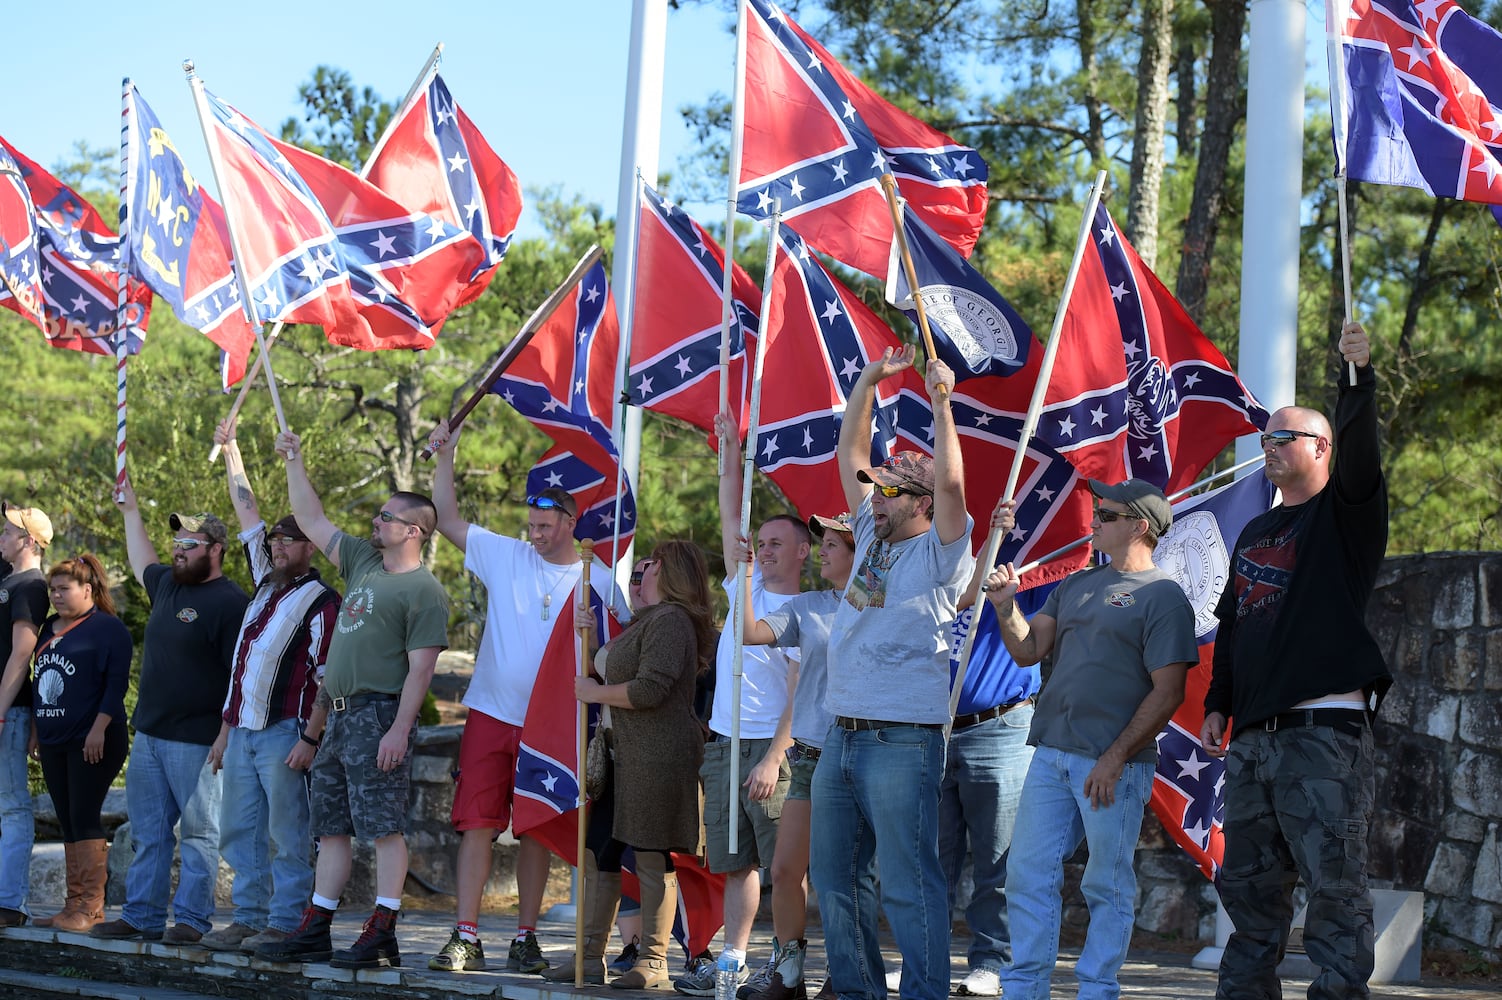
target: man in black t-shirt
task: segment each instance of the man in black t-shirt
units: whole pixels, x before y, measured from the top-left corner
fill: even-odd
[[[47,585],[40,571],[42,553],[54,537],[50,519],[41,510],[0,504],[0,559],[8,565],[0,582],[0,687],[0,927],[22,926],[28,920],[29,868],[34,832],[33,804],[27,781],[27,747],[31,726],[30,660],[48,609]]]
[[[126,775],[127,804],[134,854],[126,876],[126,902],[120,919],[97,925],[89,933],[98,938],[162,940],[174,944],[195,944],[212,926],[218,860],[220,783],[207,758],[218,733],[237,637],[249,598],[239,586],[222,575],[222,561],[228,537],[226,525],[213,514],[170,514],[169,523],[174,533],[171,567],[158,560],[128,482],[115,499],[123,514],[129,562],[153,604],[146,628],[136,708],[131,721],[136,733]],[[176,924],[166,929],[175,826],[180,820],[181,864],[178,889],[171,903]]]
[[[1226,758],[1225,850],[1218,888],[1235,929],[1223,951],[1218,998],[1280,996],[1277,968],[1289,937],[1294,882],[1301,879],[1310,890],[1304,929],[1305,952],[1320,970],[1307,992],[1310,998],[1365,997],[1374,962],[1373,911],[1366,870],[1368,832],[1375,794],[1372,718],[1392,680],[1379,647],[1366,625],[1365,611],[1384,556],[1388,532],[1387,493],[1380,463],[1376,395],[1367,334],[1354,322],[1342,330],[1340,353],[1356,372],[1353,386],[1342,365],[1334,428],[1319,411],[1289,405],[1273,413],[1261,437],[1267,478],[1282,491],[1281,504],[1247,524],[1236,543],[1231,578],[1217,608],[1219,624],[1201,739],[1209,753]]]

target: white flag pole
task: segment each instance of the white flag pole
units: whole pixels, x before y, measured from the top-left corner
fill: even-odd
[[[743,142],[746,58],[747,48],[747,0],[737,0],[737,17],[735,71],[733,88],[726,227],[724,238],[724,272],[722,282],[722,320],[720,358],[720,413],[729,409],[730,375],[730,337],[734,316],[733,283],[737,193],[743,153]],[[722,451],[718,460],[720,476],[726,471]]]
[[[115,274],[117,286],[117,309],[114,342],[116,361],[117,417],[116,450],[116,493],[123,490],[126,478],[127,375],[128,343],[129,279],[131,251],[128,214],[131,208],[133,137],[135,129],[131,121],[134,115],[133,88],[130,78],[122,81],[122,102],[120,148],[120,199],[118,220],[119,258]]]
[[[1336,149],[1339,240],[1343,287],[1344,323],[1352,322],[1352,274],[1347,199],[1347,112],[1348,106],[1341,29],[1349,14],[1349,0],[1326,0],[1327,59],[1329,68],[1333,143]],[[1356,385],[1356,365],[1348,361],[1348,379],[1351,386]]]
[[[1089,243],[1091,227],[1107,178],[1107,172],[1101,169],[1090,191],[1082,217],[1073,258],[1063,287],[1051,330],[1046,344],[1044,356],[1019,438],[1003,496],[1007,501],[1014,498],[1027,447],[1036,428],[1058,351],[1059,338],[1080,267]],[[950,694],[949,719],[945,727],[945,736],[947,740],[966,674],[973,645],[974,629],[970,629],[962,643],[960,658]],[[993,529],[989,534],[981,558],[981,564],[987,573],[994,566],[1002,541],[1001,531]]]

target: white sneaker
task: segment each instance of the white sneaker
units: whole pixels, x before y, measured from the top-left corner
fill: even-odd
[[[889,994],[894,995],[899,995],[901,979],[901,970],[899,969],[887,973],[885,977],[886,987]]]
[[[1000,995],[999,975],[996,971],[984,968],[973,969],[952,991],[955,995],[964,996],[995,997]]]

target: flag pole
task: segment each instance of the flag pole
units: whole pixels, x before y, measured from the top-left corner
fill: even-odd
[[[730,340],[733,317],[733,289],[735,226],[737,207],[737,191],[743,156],[743,140],[746,60],[747,56],[747,0],[738,0],[737,7],[735,70],[733,88],[726,227],[724,243],[724,265],[722,283],[722,318],[720,353],[720,394],[719,413],[729,409],[730,356]],[[719,476],[727,471],[722,451],[717,458]]]
[[[1062,291],[1026,416],[1020,433],[1003,496],[1008,502],[1014,498],[1027,447],[1036,427],[1056,359],[1061,332],[1077,277],[1089,239],[1090,230],[1107,178],[1107,172],[1101,169],[1090,191],[1080,225],[1074,254]],[[974,632],[972,627],[962,642],[960,658],[950,694],[949,719],[945,725],[945,738],[948,738],[973,648]],[[980,560],[986,572],[994,567],[1000,549],[1002,538],[1000,530],[991,529]]]
[[[117,297],[116,329],[114,335],[117,401],[116,412],[116,495],[123,491],[126,479],[127,420],[127,362],[129,351],[127,328],[127,313],[129,306],[130,241],[128,232],[130,193],[130,138],[133,132],[131,121],[134,112],[131,80],[127,77],[122,80],[122,96],[120,150],[120,199],[118,215],[119,259],[116,271]]]
[[[371,163],[375,162],[378,153],[390,138],[392,124],[399,120],[435,71],[440,61],[444,43],[440,42],[436,46],[377,142],[371,153],[362,164],[358,174],[362,179],[368,177]],[[243,378],[237,395],[225,419],[233,420],[237,417],[249,390],[262,367],[262,357],[258,350],[256,358]],[[272,326],[264,341],[264,348],[269,350],[285,327],[285,323],[279,321]],[[212,465],[217,459],[222,447],[217,443],[212,446],[207,461]]]
[[[760,315],[762,335],[758,336],[754,358],[748,418],[748,428],[743,460],[742,492],[739,522],[739,534],[749,538],[751,527],[751,497],[759,423],[765,355],[770,325],[770,312],[781,211],[781,197],[775,199],[768,229],[767,258]],[[751,599],[751,566],[748,562],[745,574],[736,573],[737,584],[731,599],[731,612],[734,617],[733,675],[729,788],[730,802],[738,801],[739,787],[740,734],[745,618],[743,604]],[[738,824],[731,822],[728,834],[728,852],[733,855],[738,852]]]
[[[578,701],[576,716],[576,770],[578,790],[578,802],[575,879],[574,889],[576,945],[574,957],[575,988],[584,987],[584,957],[585,917],[587,905],[586,887],[582,874],[585,866],[586,816],[586,793],[584,776],[586,767],[588,707],[584,701]],[[583,678],[589,676],[591,669],[591,626],[575,624],[579,637],[578,677]],[[594,544],[592,539],[585,539],[580,543],[583,548],[579,604],[588,604],[591,587],[590,579]]]
[[[1352,322],[1352,277],[1347,199],[1347,154],[1346,111],[1348,104],[1340,26],[1348,16],[1349,0],[1326,0],[1327,57],[1332,107],[1332,138],[1337,158],[1337,189],[1339,240],[1343,286],[1344,324]],[[1347,362],[1349,386],[1356,386],[1356,367],[1354,362]]]
[[[617,563],[625,554],[620,551],[620,521],[627,475],[625,456],[625,443],[629,405],[629,388],[631,349],[634,332],[634,315],[639,271],[638,266],[640,231],[641,197],[644,181],[640,168],[635,173],[634,197],[632,210],[637,216],[637,225],[633,227],[631,246],[631,282],[616,299],[618,306],[624,297],[626,303],[620,318],[622,333],[617,365],[620,384],[617,424],[620,455],[618,463],[616,490],[613,512],[613,528],[612,555]],[[612,588],[610,601],[614,602],[616,590]]]
[[[541,303],[505,348],[483,378],[479,386],[464,404],[446,420],[450,431],[456,430],[474,408],[490,391],[492,387],[534,335],[582,279],[584,275],[601,257],[603,252],[598,245],[593,245],[576,264],[562,284]],[[425,446],[419,454],[423,460],[429,459],[433,453],[431,446]]]
[[[287,432],[288,427],[270,360],[262,323],[256,318],[248,280],[244,270],[246,258],[240,245],[232,199],[226,197],[224,201],[225,217],[235,258],[233,267],[242,297],[242,305],[255,335],[266,372],[271,396],[280,431]],[[212,135],[211,112],[208,108],[202,80],[196,75],[193,60],[184,60],[182,66],[193,94],[216,185],[221,192],[228,191],[221,167],[218,146]]]
[[[900,202],[895,180],[889,169],[882,173],[880,180],[892,217],[895,244],[899,250],[902,263],[909,285],[927,358],[931,360],[937,356],[910,249],[906,237],[903,221],[903,208]],[[947,396],[949,392],[948,386],[940,386],[942,394]]]
[[[1263,456],[1257,456],[1210,475],[1167,496],[1170,503],[1183,498],[1215,481],[1232,475],[1264,461]],[[1092,536],[1087,535],[1035,559],[1016,569],[1019,577],[1072,551],[1089,541]]]

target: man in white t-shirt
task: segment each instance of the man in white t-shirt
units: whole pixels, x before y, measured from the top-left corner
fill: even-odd
[[[582,560],[574,541],[577,507],[568,492],[550,488],[528,498],[527,542],[504,537],[467,522],[459,513],[455,489],[454,454],[459,434],[440,424],[429,437],[436,459],[433,493],[440,533],[465,553],[465,567],[487,588],[487,613],[473,675],[463,703],[469,710],[462,738],[452,821],[461,838],[456,869],[456,925],[448,943],[428,964],[437,971],[472,971],[486,968],[478,931],[479,907],[492,862],[492,842],[510,825],[516,758],[524,719],[547,641],[558,615],[573,616],[571,596],[581,577]],[[549,849],[530,837],[521,836],[517,858],[518,932],[508,952],[507,970],[535,974],[549,967],[534,936],[550,862]],[[606,603],[624,615],[625,600],[613,583],[609,568],[595,558],[590,584]]]
[[[798,651],[759,646],[743,647],[740,693],[739,793],[732,799],[729,783],[732,723],[736,711],[733,679],[735,632],[732,619],[722,631],[717,653],[715,694],[702,770],[708,868],[726,876],[724,903],[724,950],[735,957],[743,980],[746,976],[746,952],[760,897],[760,867],[772,865],[778,824],[792,771],[785,755],[792,743],[789,668]],[[761,619],[800,592],[803,568],[811,550],[807,525],[796,516],[784,514],[765,519],[758,531],[750,594],[755,615]],[[737,567],[742,485],[737,426],[723,413],[714,422],[725,453],[725,473],[720,480],[719,496],[724,564],[733,573]],[[703,957],[674,981],[675,991],[688,996],[714,996],[716,961]],[[737,824],[737,851],[730,853],[728,839],[731,822]],[[728,594],[733,592],[735,580],[723,581]],[[776,946],[767,973],[775,966]]]

